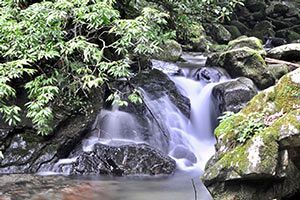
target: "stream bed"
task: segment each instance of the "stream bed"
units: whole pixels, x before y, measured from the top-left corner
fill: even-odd
[[[117,177],[96,176],[78,177],[74,176],[69,177],[61,176],[43,176],[18,174],[4,175],[0,175],[0,199],[3,200],[172,200],[192,200],[196,199],[203,200],[210,200],[211,198],[203,184],[201,182],[199,176],[200,176],[199,172],[191,172],[187,173],[178,171],[174,176],[160,177]]]

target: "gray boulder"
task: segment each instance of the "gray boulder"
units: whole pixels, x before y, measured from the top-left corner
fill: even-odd
[[[242,36],[238,38],[229,42],[228,45],[228,50],[238,49],[243,47],[247,47],[252,49],[255,50],[259,51],[261,54],[265,54],[264,48],[263,47],[262,40],[259,39],[255,37],[250,37]]]
[[[268,69],[273,75],[276,79],[280,79],[283,76],[291,71],[291,67],[287,66],[289,65],[283,64],[268,64],[267,69],[268,67]]]
[[[289,44],[280,46],[274,48],[269,51],[268,50],[267,56],[272,58],[284,60],[289,61],[299,61],[300,59],[300,43],[291,43],[293,44]]]
[[[300,164],[299,160],[300,150],[300,100],[299,96],[300,92],[300,68],[282,77],[275,86],[263,91],[255,96],[240,112],[226,118],[222,121],[215,131],[215,135],[217,139],[216,152],[207,164],[203,178],[203,182],[208,188],[215,200],[230,199],[228,200],[239,199],[249,200],[254,199],[266,200],[273,199],[283,199],[293,196],[300,188]]]
[[[77,158],[76,162],[72,165],[71,174],[89,175],[92,174],[105,174],[117,176],[130,175],[158,175],[171,174],[175,172],[176,166],[176,162],[169,157],[165,155],[159,151],[145,144],[136,144],[117,146],[108,146],[100,144],[95,144],[93,152],[85,152]]]
[[[218,108],[220,113],[222,113],[226,111],[234,112],[234,113],[238,112],[257,94],[257,90],[254,84],[251,80],[247,78],[242,77],[235,80],[222,83],[219,84],[214,87],[212,91],[213,99],[215,103]]]

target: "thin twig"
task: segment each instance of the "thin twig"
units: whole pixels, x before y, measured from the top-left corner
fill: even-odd
[[[198,199],[197,196],[197,190],[193,179],[191,179],[192,184],[194,192],[194,199],[197,200]]]

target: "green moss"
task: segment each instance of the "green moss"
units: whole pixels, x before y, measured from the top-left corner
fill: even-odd
[[[247,116],[254,112],[263,112],[265,105],[261,102],[266,102],[267,96],[267,94],[262,92],[253,97],[252,99],[245,108],[242,109],[241,113],[242,113]]]
[[[228,49],[227,45],[221,44],[212,44],[211,46],[210,44],[209,50],[213,52],[222,52],[226,51],[227,47]]]
[[[221,138],[220,145],[225,145],[230,148],[231,147],[235,146],[236,140],[236,129],[240,123],[242,121],[246,118],[245,117],[244,115],[236,114],[224,120],[220,124],[215,130],[215,135],[217,138]]]
[[[220,162],[219,164],[224,168],[231,169],[229,168],[234,168],[236,172],[241,173],[241,171],[246,171],[247,167],[249,166],[249,162],[247,158],[248,155],[247,150],[248,148],[251,144],[251,142],[246,143],[248,144],[238,146],[232,151],[225,154],[224,155],[219,161]]]
[[[279,84],[275,87],[275,95],[276,93],[275,102],[274,100],[277,109],[278,111],[282,109],[283,109],[284,112],[288,112],[294,109],[296,107],[294,106],[300,105],[300,84],[295,83],[291,81],[291,79],[289,75],[286,75],[281,79]]]
[[[263,52],[264,51],[262,41],[257,38],[253,37],[246,37],[242,36],[242,37],[236,39],[229,42],[228,46],[228,50],[236,49],[244,47],[246,47],[250,48],[254,50],[261,51]]]

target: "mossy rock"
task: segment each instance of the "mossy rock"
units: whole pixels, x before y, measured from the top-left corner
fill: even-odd
[[[267,53],[264,50],[262,42],[260,39],[254,37],[250,37],[242,36],[238,38],[229,42],[228,45],[228,50],[231,50],[240,48],[244,47],[248,47],[254,50],[256,50],[260,52],[260,54],[264,55]]]
[[[264,197],[259,199],[272,199],[285,197],[300,189],[300,179],[295,180],[293,177],[300,177],[300,171],[299,170],[300,164],[299,160],[300,150],[300,68],[284,76],[279,80],[278,84],[260,93],[253,98],[246,107],[236,114],[229,117],[222,121],[215,131],[215,135],[217,138],[216,153],[211,161],[207,165],[202,180],[217,200],[221,196],[230,193],[239,196],[243,195],[241,190],[233,190],[232,186],[236,184],[242,185],[243,190],[253,196],[253,194]],[[264,126],[259,131],[253,132],[246,141],[242,143],[238,141],[241,132],[245,128],[245,124],[249,123],[254,116],[258,123],[262,122]],[[263,191],[258,188],[255,189],[250,185],[268,181],[269,183]],[[273,198],[265,198],[266,193]],[[279,190],[273,191],[274,186]],[[287,184],[291,181],[295,182],[292,184]],[[223,185],[221,191],[219,185]],[[282,180],[279,182],[275,180]]]
[[[162,51],[154,55],[153,54],[153,58],[160,60],[167,61],[175,62],[179,60],[182,54],[182,49],[180,44],[174,40],[167,40],[164,45],[161,46]]]
[[[220,44],[224,44],[228,43],[231,39],[231,37],[232,37],[230,33],[223,25],[214,23],[216,24],[206,24],[205,26],[206,34],[211,37],[212,37],[213,40]]]
[[[243,35],[241,33],[240,31],[236,26],[232,25],[228,25],[224,27],[230,32],[230,33],[232,37],[232,39],[235,39]]]
[[[269,64],[267,67],[268,69],[273,75],[276,79],[279,79],[286,74],[289,73],[291,68],[288,65],[284,64]]]
[[[249,34],[250,30],[245,24],[237,20],[234,20],[230,22],[230,24],[237,27],[242,35],[244,35]]]
[[[190,44],[191,48],[189,48],[193,51],[198,52],[205,52],[209,51],[211,46],[212,46],[211,42],[204,36],[202,36],[192,41],[191,46]]]
[[[209,51],[214,52],[223,52],[227,50],[228,46],[223,44],[211,44],[209,47]]]
[[[275,35],[277,36],[275,37],[279,37],[284,38],[290,43],[296,40],[300,39],[300,34],[296,32],[292,29],[285,29],[277,31]]]
[[[275,35],[275,31],[273,30],[274,26],[273,25],[270,21],[265,20],[258,22],[254,27],[253,32],[252,30],[252,35],[262,40],[266,37],[274,37]]]
[[[271,73],[267,69],[266,63],[261,55],[261,53],[248,47],[241,47],[243,48],[238,48],[226,51],[222,53],[216,54],[209,57],[206,64],[208,66],[217,66],[226,69],[230,76],[234,78],[241,77],[246,77],[251,79],[259,89],[264,89],[271,86],[275,83],[275,79]]]

